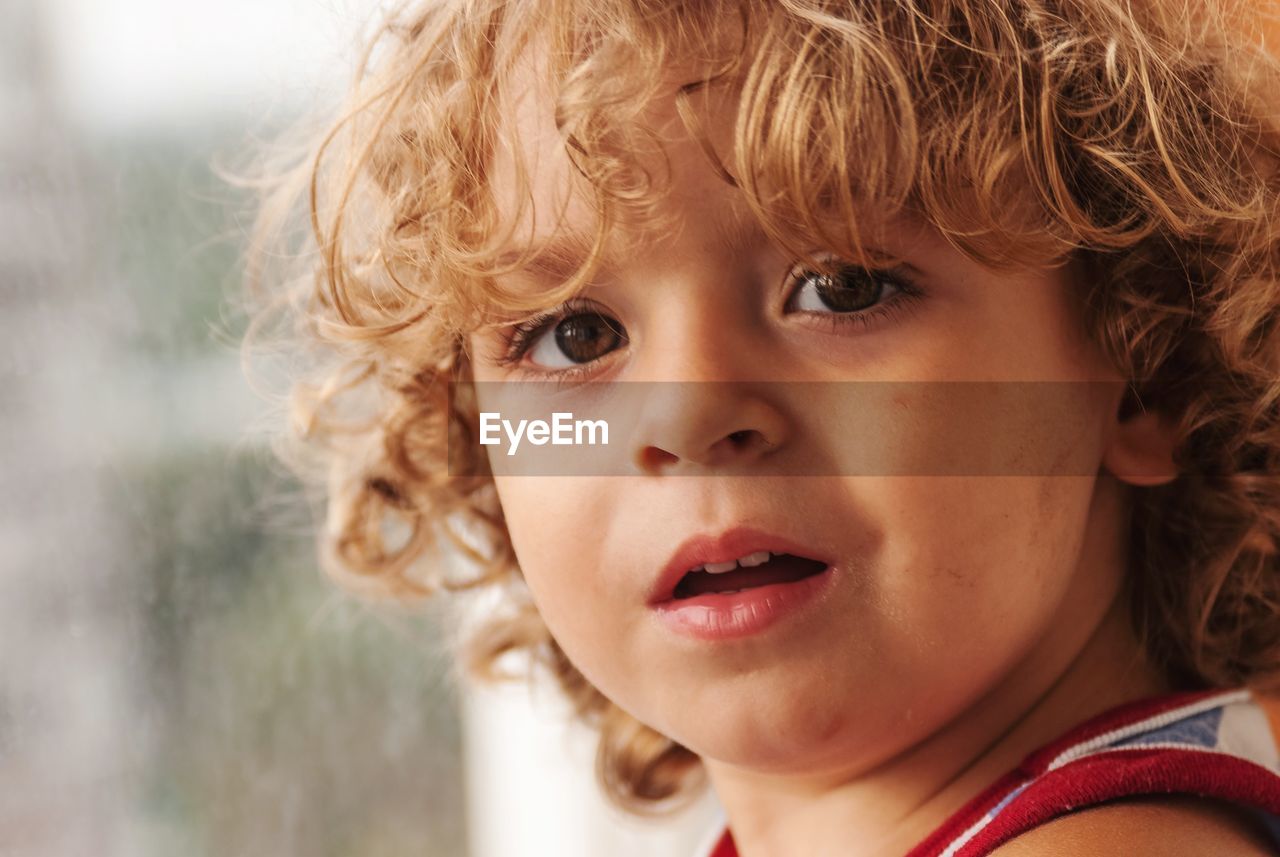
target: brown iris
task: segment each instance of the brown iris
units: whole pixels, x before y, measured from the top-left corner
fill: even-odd
[[[865,268],[851,266],[840,269],[835,275],[817,273],[816,291],[821,301],[830,309],[841,312],[852,312],[868,308],[873,305],[880,299],[884,284]]]
[[[596,313],[580,313],[562,319],[554,328],[555,342],[563,354],[575,363],[585,363],[600,358],[617,347],[621,340],[620,333],[607,317]]]

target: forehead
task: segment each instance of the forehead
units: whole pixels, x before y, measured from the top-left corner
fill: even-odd
[[[549,274],[589,252],[597,221],[593,188],[570,160],[565,132],[556,127],[556,93],[544,42],[539,38],[519,53],[508,76],[500,83],[495,144],[488,170],[488,185],[497,213],[500,233],[506,237],[502,262],[513,261],[523,248],[546,249],[533,265]],[[693,69],[673,67],[664,74],[658,94],[643,105],[638,120],[660,149],[624,153],[666,190],[658,209],[677,223],[693,219],[709,224],[723,241],[731,241],[760,228],[742,194],[719,175],[703,145],[682,123],[676,104],[676,91],[693,77]],[[723,87],[708,87],[691,94],[689,104],[697,113],[702,132],[722,163],[730,162],[735,105],[734,93]],[[661,235],[641,235],[622,226],[613,233],[606,257],[621,255],[623,233],[629,250],[660,243]]]

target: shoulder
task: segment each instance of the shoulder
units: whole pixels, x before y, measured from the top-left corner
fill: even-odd
[[[1023,834],[991,852],[991,857],[1158,857],[1274,857],[1277,853],[1259,822],[1239,807],[1219,801],[1189,796],[1169,795],[1121,799],[1062,816]]]

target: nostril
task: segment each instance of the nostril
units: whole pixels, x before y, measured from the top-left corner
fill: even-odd
[[[678,465],[681,460],[703,466],[719,466],[744,455],[762,455],[772,450],[776,445],[762,432],[756,429],[740,429],[722,435],[717,442],[697,455],[683,455],[678,451],[673,451],[651,444],[639,449],[634,455],[633,466],[640,471],[649,474],[656,474]]]
[[[725,438],[736,451],[762,450],[771,446],[764,434],[754,429],[734,431]]]
[[[639,462],[641,468],[647,472],[655,472],[664,466],[672,464],[678,461],[678,456],[659,448],[651,446],[646,448],[640,453]]]

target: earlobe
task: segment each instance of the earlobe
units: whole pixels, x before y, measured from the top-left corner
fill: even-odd
[[[1105,451],[1102,464],[1105,469],[1121,481],[1140,487],[1148,487],[1166,484],[1176,479],[1179,474],[1173,457],[1178,441],[1175,425],[1158,411],[1140,411],[1118,419],[1111,440]]]

